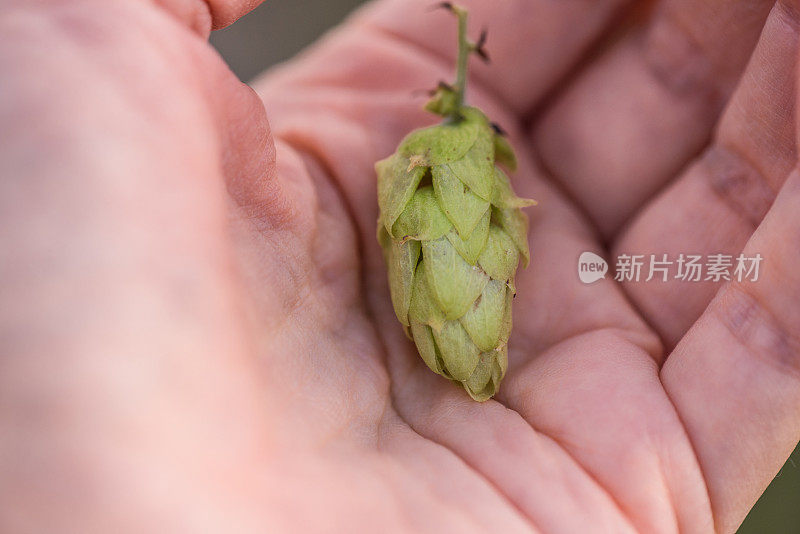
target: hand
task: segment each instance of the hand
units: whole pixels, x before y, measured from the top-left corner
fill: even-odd
[[[519,274],[509,370],[497,400],[479,404],[425,367],[393,316],[374,227],[377,215],[373,162],[390,153],[408,130],[434,121],[411,94],[450,77],[454,25],[445,12],[426,12],[429,1],[384,1],[371,6],[301,59],[264,76],[253,92],[234,78],[204,40],[209,29],[229,23],[256,3],[245,0],[139,2],[5,0],[1,5],[0,169],[0,281],[0,531],[80,531],[284,531],[732,532],[800,438],[800,274],[796,241],[800,226],[794,107],[800,6],[796,2],[664,0],[655,6],[632,7],[619,0],[468,2],[475,31],[486,24],[493,64],[475,67],[469,98],[509,131],[522,167],[512,178],[519,193],[541,201],[531,213],[532,266]],[[584,250],[647,253],[760,253],[765,259],[758,282],[717,285],[601,282],[585,287],[575,277],[576,259]]]

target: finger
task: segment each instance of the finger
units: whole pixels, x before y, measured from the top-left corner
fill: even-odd
[[[227,252],[227,210],[221,173],[223,153],[207,94],[221,88],[201,87],[205,71],[195,63],[201,40],[181,38],[186,32],[172,19],[147,5],[101,2],[22,3],[0,16],[0,69],[5,74],[0,99],[0,121],[4,126],[0,148],[0,271],[0,343],[3,353],[0,363],[0,510],[4,530],[83,531],[107,530],[123,518],[132,531],[158,531],[168,523],[178,530],[194,530],[197,502],[208,503],[203,527],[224,530],[246,508],[244,482],[231,492],[219,490],[241,464],[258,465],[269,446],[256,363],[245,343],[236,282]]]
[[[476,61],[472,77],[489,90],[496,94],[516,112],[523,113],[531,108],[555,82],[564,76],[575,64],[623,6],[630,4],[633,0],[604,0],[555,2],[543,0],[505,0],[494,2],[468,0],[458,3],[469,9],[471,32],[476,38],[482,27],[488,30],[487,48],[492,62],[485,66]],[[378,3],[361,17],[360,21],[405,43],[418,51],[431,53],[440,58],[447,58],[448,66],[455,55],[455,27],[447,21],[446,14],[429,12],[434,2],[430,0],[392,0]]]
[[[800,234],[800,218],[797,207],[800,197],[800,173],[795,170],[790,176],[765,219],[743,250],[748,257],[759,254],[764,258],[758,281],[733,282],[724,287],[668,359],[661,373],[661,379],[689,434],[706,481],[718,532],[733,532],[800,440],[800,306],[800,278],[797,267],[800,260],[796,243]]]
[[[264,1],[262,0],[155,0],[154,4],[159,6],[190,28],[204,37],[208,36],[210,30],[223,28],[254,9]],[[10,4],[18,3],[29,7],[46,6],[51,3],[46,0],[37,0],[25,1],[11,0]],[[73,4],[80,10],[83,6],[89,9],[94,9],[95,2],[91,0],[83,2],[77,2]],[[138,3],[149,8],[153,2],[142,0],[135,0],[130,3]]]
[[[711,513],[702,479],[689,442],[678,418],[658,379],[658,364],[641,347],[610,328],[593,330],[571,337],[541,354],[515,373],[509,372],[499,392],[500,401],[521,415],[533,428],[552,439],[614,499],[620,513],[629,519],[638,532],[711,532]]]
[[[612,235],[646,199],[650,197],[702,147],[734,87],[758,37],[765,18],[774,0],[664,0],[645,29],[635,27],[580,75],[557,99],[533,128],[533,145],[546,169],[557,178],[585,210],[606,237]]]
[[[264,0],[201,0],[208,4],[212,19],[212,29],[219,29],[231,24],[244,15],[258,7]],[[190,0],[166,0],[171,1],[186,2]]]
[[[721,121],[710,147],[684,174],[646,206],[614,245],[615,257],[621,253],[655,255],[659,259],[665,253],[672,262],[682,254],[706,255],[722,253],[737,255],[766,213],[789,172],[797,162],[793,121],[796,90],[796,62],[800,29],[800,14],[783,1],[773,9],[749,66]],[[666,283],[660,277],[648,283],[625,282],[625,290],[670,347],[674,346],[711,301],[720,284],[712,282],[683,282],[674,278],[675,268]]]
[[[220,29],[231,24],[261,4],[264,0],[156,0],[156,2],[176,16],[190,27],[205,36],[213,29]]]

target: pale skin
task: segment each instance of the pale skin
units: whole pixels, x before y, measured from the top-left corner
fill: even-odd
[[[509,371],[496,400],[480,404],[424,366],[393,316],[376,231],[374,162],[391,153],[407,131],[434,122],[414,92],[451,78],[455,25],[447,12],[428,13],[426,1],[379,1],[303,57],[245,87],[205,42],[210,29],[225,26],[255,7],[257,0],[2,0],[0,14],[0,347],[0,530],[4,532],[319,532],[733,532],[800,439],[800,201],[795,110],[800,3],[753,0],[665,0],[651,7],[614,0],[468,2],[474,34],[487,25],[492,65],[474,62],[467,98],[508,130],[522,164],[512,179],[518,194],[541,202],[530,210],[533,265],[519,274]],[[710,284],[578,282],[574,261],[583,252],[760,253],[766,259],[757,283]]]

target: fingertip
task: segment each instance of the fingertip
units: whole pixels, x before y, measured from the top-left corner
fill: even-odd
[[[206,4],[211,16],[211,29],[216,30],[224,28],[232,24],[237,20],[250,12],[260,5],[265,0],[199,0]]]
[[[156,4],[171,13],[190,28],[206,39],[211,31],[221,29],[228,26],[260,5],[264,0],[156,0]]]

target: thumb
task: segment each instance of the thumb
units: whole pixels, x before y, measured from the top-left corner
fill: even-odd
[[[202,35],[207,36],[210,30],[214,30],[226,27],[257,7],[264,0],[156,0],[162,7],[176,16],[187,25]]]
[[[211,15],[212,25],[212,29],[219,29],[231,24],[241,17],[250,12],[263,2],[263,0],[165,0],[174,3],[186,3],[190,2],[205,3]]]

